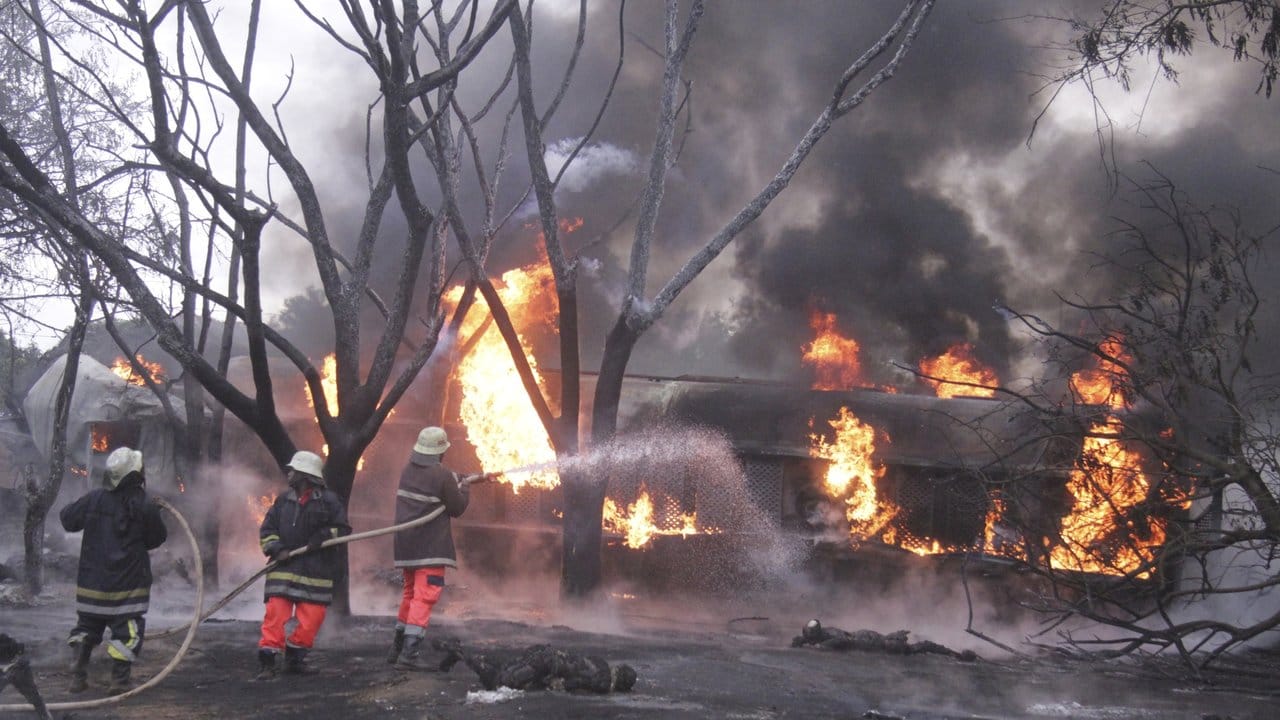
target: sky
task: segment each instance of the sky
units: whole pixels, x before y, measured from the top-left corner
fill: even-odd
[[[695,282],[640,342],[629,369],[635,373],[725,375],[780,379],[804,377],[799,348],[812,337],[806,320],[811,308],[836,313],[840,329],[860,342],[872,381],[892,380],[891,360],[911,363],[965,340],[1004,377],[1036,372],[1027,339],[991,308],[996,302],[1058,318],[1055,293],[1090,298],[1106,292],[1114,280],[1092,266],[1091,253],[1114,246],[1111,232],[1136,200],[1123,183],[1116,189],[1099,152],[1094,107],[1083,87],[1069,86],[1050,106],[1045,84],[1062,59],[1052,48],[1071,38],[1066,25],[1026,16],[1026,2],[978,0],[938,5],[896,76],[832,129],[783,195]],[[773,176],[829,95],[837,76],[891,23],[898,3],[814,0],[802,3],[710,0],[690,54],[686,76],[692,83],[687,142],[666,188],[647,291],[651,295]],[[1257,229],[1276,226],[1280,134],[1275,132],[1280,103],[1255,94],[1257,70],[1207,46],[1181,62],[1179,83],[1139,76],[1128,94],[1106,81],[1098,86],[1111,119],[1116,165],[1137,179],[1164,173],[1201,205],[1230,205]],[[592,368],[619,307],[632,226],[628,220],[606,237],[636,198],[652,142],[661,60],[648,48],[661,46],[661,3],[631,2],[626,5],[625,68],[601,126],[559,192],[561,214],[585,219],[578,237],[593,240],[581,283],[585,359]],[[298,15],[292,3],[267,3],[254,91],[267,104],[292,86],[279,111],[291,141],[317,181],[334,237],[354,233],[364,197],[364,111],[377,95],[367,68]],[[590,126],[618,53],[617,3],[592,0],[584,55],[573,86],[545,137],[552,162]],[[535,79],[544,105],[564,66],[576,24],[576,2],[542,0],[535,4]],[[270,274],[265,300],[271,308],[317,284],[301,241],[276,227],[264,247],[265,266],[289,270]],[[476,103],[499,82],[508,49],[502,34],[461,77],[462,101]],[[532,259],[524,207],[501,238],[492,259],[495,273]],[[513,141],[503,202],[514,206],[527,181],[519,138]],[[241,3],[227,3],[218,18],[232,53],[244,18]],[[1039,11],[1059,15],[1096,12],[1097,0],[1036,5]],[[493,121],[483,128],[492,141],[499,127]]]

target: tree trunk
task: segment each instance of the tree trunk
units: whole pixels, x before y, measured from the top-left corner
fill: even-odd
[[[562,577],[562,594],[568,598],[584,599],[598,592],[601,580],[602,520],[603,503],[609,486],[609,477],[585,477],[576,473],[565,473],[561,478],[564,497]],[[592,419],[592,448],[598,448],[612,440],[616,432],[621,388],[627,364],[639,335],[627,325],[624,318],[620,318],[608,335],[596,388]]]
[[[65,470],[66,454],[66,432],[70,407],[78,372],[79,359],[92,312],[94,297],[86,276],[82,276],[80,283],[80,294],[72,327],[68,337],[68,347],[62,380],[55,402],[55,424],[48,458],[49,462],[47,479],[42,486],[33,480],[26,489],[27,505],[24,521],[24,583],[27,591],[33,598],[43,590],[43,557],[45,517],[58,496]],[[83,263],[79,269],[83,274],[88,272]]]

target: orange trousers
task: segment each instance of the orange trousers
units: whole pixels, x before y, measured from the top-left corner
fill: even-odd
[[[402,599],[397,618],[399,627],[405,629],[407,634],[422,634],[429,621],[434,606],[439,600],[443,592],[445,571],[445,567],[423,567],[403,570],[403,588]]]
[[[309,649],[313,647],[314,642],[326,615],[327,607],[320,604],[304,602],[296,602],[276,595],[267,599],[265,613],[261,628],[261,636],[259,648],[282,652],[287,646]],[[297,621],[296,629],[285,639],[285,624],[295,616]]]

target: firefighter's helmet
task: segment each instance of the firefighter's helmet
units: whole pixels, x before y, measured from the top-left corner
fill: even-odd
[[[127,447],[120,447],[113,451],[107,458],[106,465],[105,479],[109,488],[114,490],[120,486],[122,481],[131,474],[142,471],[143,465],[143,457],[141,452]]]

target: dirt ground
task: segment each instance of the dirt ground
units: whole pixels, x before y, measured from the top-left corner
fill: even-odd
[[[983,658],[970,663],[935,655],[895,656],[873,653],[839,653],[789,646],[803,623],[803,615],[744,617],[731,601],[684,612],[680,601],[658,604],[627,596],[607,612],[553,613],[533,603],[494,603],[493,589],[452,585],[453,599],[443,604],[429,631],[433,637],[458,636],[466,645],[513,653],[539,641],[635,666],[639,679],[632,693],[603,696],[544,692],[511,693],[500,697],[482,692],[473,672],[461,665],[448,674],[398,671],[384,662],[394,620],[388,615],[329,619],[312,654],[313,674],[253,683],[257,624],[253,619],[261,600],[256,589],[230,612],[243,619],[206,621],[185,661],[160,686],[121,704],[98,709],[55,713],[55,717],[153,719],[167,718],[433,718],[465,720],[520,717],[573,718],[1069,718],[1272,719],[1280,717],[1280,655],[1258,652],[1200,681],[1187,680],[1166,663],[1087,663],[1049,658],[1027,659],[997,656],[993,645],[971,644]],[[0,608],[0,630],[27,642],[42,691],[49,702],[68,700],[64,637],[74,617],[67,587],[50,589],[33,608]],[[159,671],[178,649],[180,638],[149,640],[134,676],[141,681]],[[151,633],[177,625],[184,610],[182,598],[160,594],[148,619]],[[100,697],[107,681],[108,663],[99,650],[91,672],[91,690],[75,700]],[[0,695],[0,703],[17,703],[20,697],[11,688]],[[914,639],[942,639],[913,633]]]

